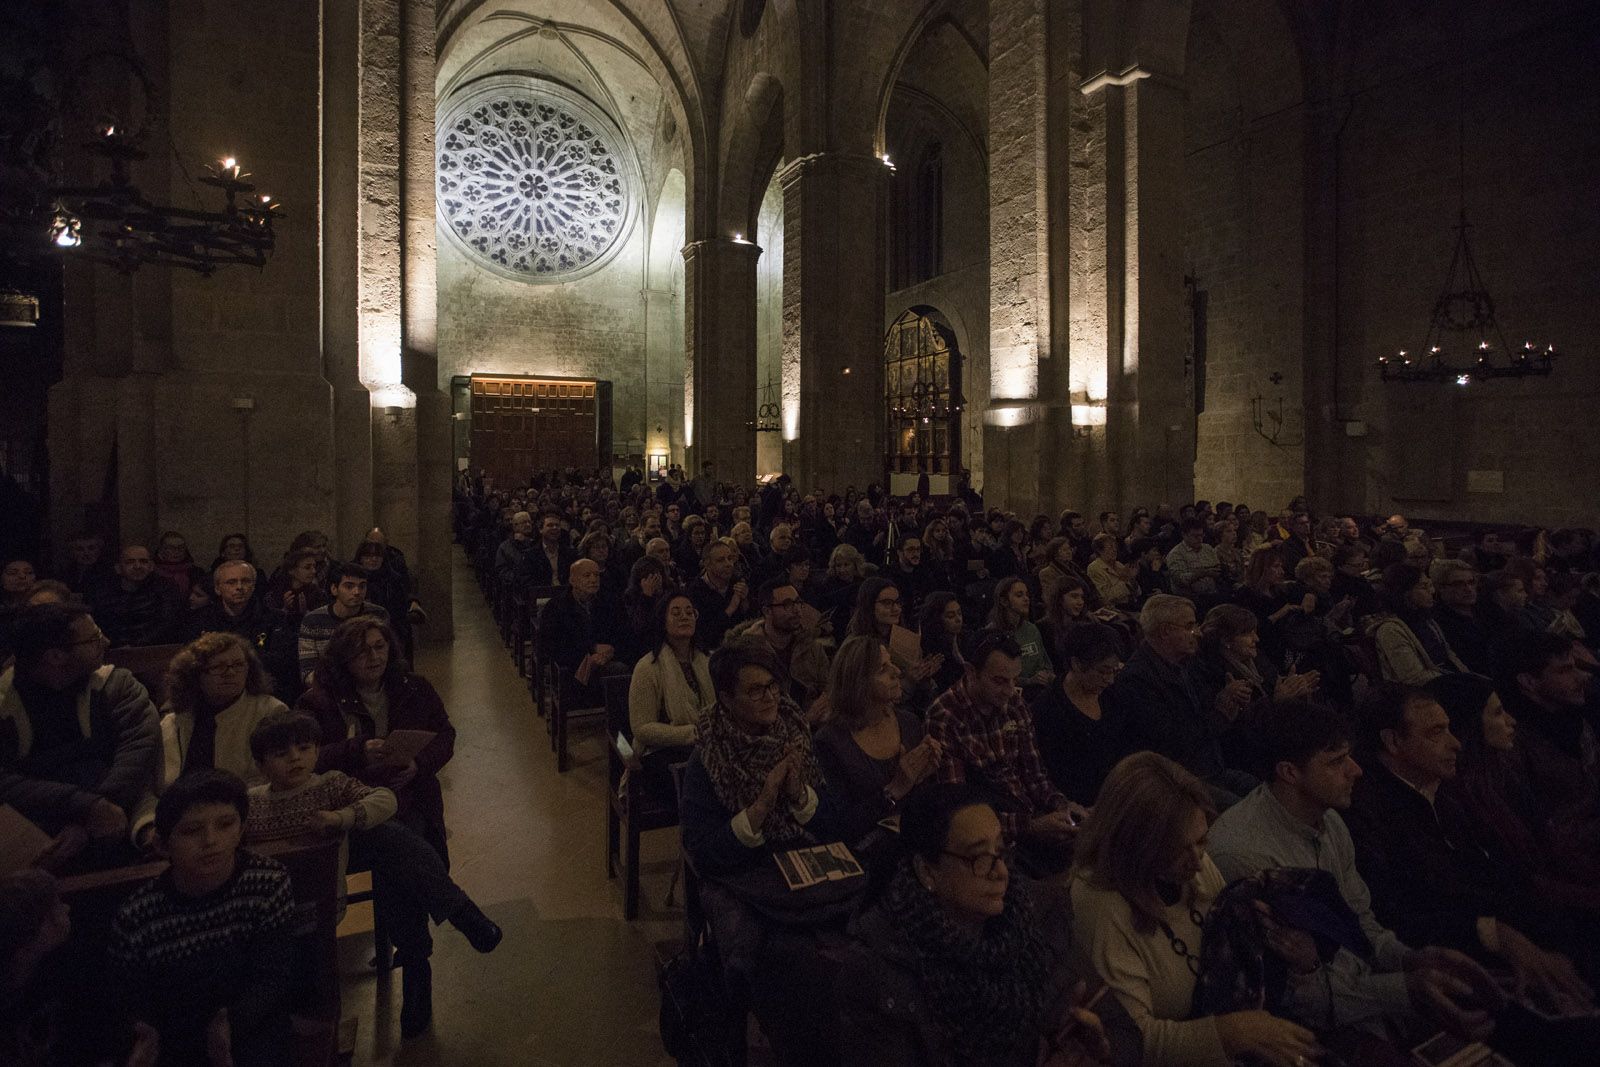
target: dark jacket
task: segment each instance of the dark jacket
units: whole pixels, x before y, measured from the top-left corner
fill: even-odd
[[[1149,749],[1173,759],[1202,779],[1210,782],[1224,770],[1224,762],[1211,714],[1182,667],[1172,665],[1155,654],[1147,643],[1140,646],[1101,698],[1109,714],[1113,715],[1122,740],[1122,754]]]
[[[438,736],[416,756],[417,773],[410,783],[397,791],[400,815],[414,814],[443,840],[444,808],[438,772],[453,756],[456,733],[439,695],[428,681],[420,675],[406,673],[388,693],[388,730],[407,729],[434,731]],[[339,770],[373,786],[388,786],[395,770],[386,767],[368,768],[365,757],[365,742],[376,737],[373,718],[357,695],[337,695],[323,685],[313,684],[301,697],[295,708],[317,718],[322,735],[317,771]]]
[[[742,843],[732,829],[731,822],[737,812],[726,809],[718,798],[709,775],[696,752],[685,766],[679,803],[683,846],[700,876],[730,876],[764,863],[771,865],[772,848],[770,843],[751,848]],[[817,788],[818,807],[805,828],[812,840],[792,842],[786,848],[844,840],[845,829],[837,801],[825,783]]]
[[[537,543],[529,538],[519,541],[513,538],[507,538],[498,545],[495,555],[494,568],[495,576],[500,583],[507,584],[515,582],[519,575],[527,574],[531,569],[530,553],[536,549]],[[548,560],[544,566],[548,570]]]
[[[836,998],[841,1014],[841,1047],[844,1067],[963,1067],[922,992],[915,957],[882,904],[861,913],[850,927],[855,940],[839,972]],[[1044,933],[1055,961],[1049,979],[1062,1005],[1081,976],[1073,970],[1071,898],[1064,886],[1033,882],[1035,920]],[[1105,996],[1095,1007],[1112,1048],[1112,1064],[1128,1067],[1142,1062],[1142,1037],[1115,996]],[[1036,1058],[1030,1054],[1025,1061],[986,1060],[983,1067],[1035,1067]]]
[[[739,610],[729,615],[726,609],[732,597],[732,583],[727,594],[717,592],[702,576],[696,578],[687,585],[686,593],[699,612],[697,636],[705,649],[714,650],[719,646],[728,631],[750,617],[749,596]],[[753,594],[755,589],[747,584]]]
[[[160,645],[178,640],[182,634],[185,605],[178,588],[165,578],[152,574],[132,590],[125,589],[119,576],[91,591],[88,598],[96,622],[105,633],[112,647]]]
[[[1102,718],[1097,721],[1089,718],[1067,699],[1059,679],[1041,693],[1032,707],[1032,717],[1038,750],[1050,780],[1069,799],[1087,807],[1093,806],[1105,778],[1124,753],[1121,749],[1112,717],[1102,702]]]
[[[564,675],[570,676],[597,644],[608,644],[622,651],[628,644],[627,634],[621,622],[619,609],[601,593],[597,593],[586,608],[578,603],[569,586],[550,599],[540,611],[539,630],[542,651],[554,661]]]
[[[1433,617],[1450,648],[1469,670],[1480,675],[1491,676],[1493,672],[1490,631],[1476,614],[1462,614],[1442,605],[1434,610]]]
[[[0,674],[0,800],[53,834],[69,823],[80,821],[98,799],[108,799],[130,814],[144,795],[154,788],[161,750],[157,712],[144,687],[126,670],[103,665],[83,683],[76,699],[79,741],[42,749],[35,744],[37,731],[15,683],[14,669]]]
[[[577,557],[575,552],[564,538],[557,547],[557,575],[552,574],[550,562],[541,540],[530,541],[531,547],[524,555],[520,580],[523,584],[537,586],[565,585],[568,580],[568,570]]]
[[[1374,915],[1409,945],[1439,945],[1475,952],[1479,949],[1475,920],[1484,916],[1510,919],[1507,896],[1510,887],[1479,843],[1466,813],[1442,790],[1431,804],[1378,760],[1363,761],[1366,773],[1356,783],[1351,810],[1344,817],[1355,848],[1357,866],[1371,892]]]
[[[239,636],[252,646],[272,679],[275,693],[282,699],[289,700],[298,692],[300,679],[298,667],[298,621],[290,623],[284,613],[269,606],[267,601],[257,598],[249,601],[238,617],[228,615],[219,600],[213,600],[206,605],[189,613],[184,640],[191,641],[208,632],[226,632]]]

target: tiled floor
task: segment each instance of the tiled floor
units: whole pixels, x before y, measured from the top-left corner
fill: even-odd
[[[545,731],[500,639],[469,568],[457,549],[455,581],[455,641],[419,651],[419,669],[438,687],[459,733],[455,757],[443,774],[454,877],[506,931],[505,940],[493,954],[481,957],[449,926],[435,930],[435,1019],[431,1033],[401,1045],[398,1032],[400,977],[380,984],[367,968],[371,937],[352,935],[340,941],[345,1016],[358,1018],[356,1065],[460,1065],[464,1067],[620,1067],[668,1065],[656,1032],[657,1000],[651,943],[678,935],[682,913],[663,908],[678,849],[675,830],[645,835],[641,920],[623,922],[620,883],[606,879],[604,862],[605,758],[598,724],[579,725],[572,733],[573,767],[558,775]]]

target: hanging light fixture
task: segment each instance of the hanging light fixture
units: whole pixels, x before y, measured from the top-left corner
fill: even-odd
[[[1552,343],[1538,344],[1530,340],[1514,351],[1507,344],[1496,315],[1495,304],[1480,274],[1472,252],[1465,199],[1465,61],[1463,57],[1458,94],[1458,205],[1457,238],[1444,285],[1434,305],[1422,347],[1415,349],[1400,348],[1394,355],[1381,355],[1377,361],[1383,382],[1452,382],[1460,387],[1493,379],[1551,375],[1558,352]]]
[[[135,128],[124,122],[104,121],[95,128],[95,137],[84,146],[93,159],[104,161],[108,176],[94,185],[53,185],[47,190],[48,220],[42,227],[53,249],[74,257],[108,264],[127,273],[147,264],[179,266],[208,275],[220,266],[239,264],[262,267],[275,246],[274,221],[282,217],[280,204],[270,194],[258,193],[236,156],[227,155],[197,180],[222,192],[222,204],[215,210],[207,210],[197,201],[193,209],[152,202],[132,181],[131,165],[148,157],[142,146],[149,124],[153,97],[149,81],[136,57],[115,51],[87,55],[79,67],[108,60],[125,64],[141,94],[145,117],[143,126]]]

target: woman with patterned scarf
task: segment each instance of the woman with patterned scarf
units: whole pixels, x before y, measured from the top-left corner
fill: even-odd
[[[849,1067],[965,1067],[1086,1067],[1091,1064],[1138,1064],[1143,1053],[1139,1031],[1114,998],[1104,997],[1093,1007],[1072,965],[1070,901],[1064,887],[1012,879],[1003,855],[1000,824],[982,791],[970,784],[935,784],[913,791],[902,807],[901,839],[906,855],[875,902],[851,926],[857,943],[842,968],[837,995],[841,1010],[843,1062]]]
[[[686,766],[682,788],[681,817],[684,846],[701,876],[730,874],[766,862],[770,851],[838,840],[835,812],[813,753],[809,728],[797,706],[779,693],[778,668],[764,649],[740,641],[722,646],[711,659],[710,672],[717,698],[698,725],[694,754]]]

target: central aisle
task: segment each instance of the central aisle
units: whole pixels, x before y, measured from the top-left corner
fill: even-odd
[[[370,936],[345,937],[340,944],[344,1016],[359,1018],[356,1065],[449,1065],[453,1067],[665,1067],[670,1064],[659,1043],[652,943],[681,933],[681,913],[662,908],[678,850],[676,833],[662,830],[645,836],[640,922],[622,921],[620,886],[604,876],[605,756],[597,722],[573,728],[573,767],[558,775],[544,728],[497,632],[490,611],[458,546],[453,547],[455,642],[420,649],[418,669],[437,687],[459,733],[455,756],[442,774],[454,877],[505,930],[505,940],[493,954],[480,957],[452,927],[435,928],[433,1031],[402,1046],[398,1036],[400,973],[384,987],[369,970]]]

